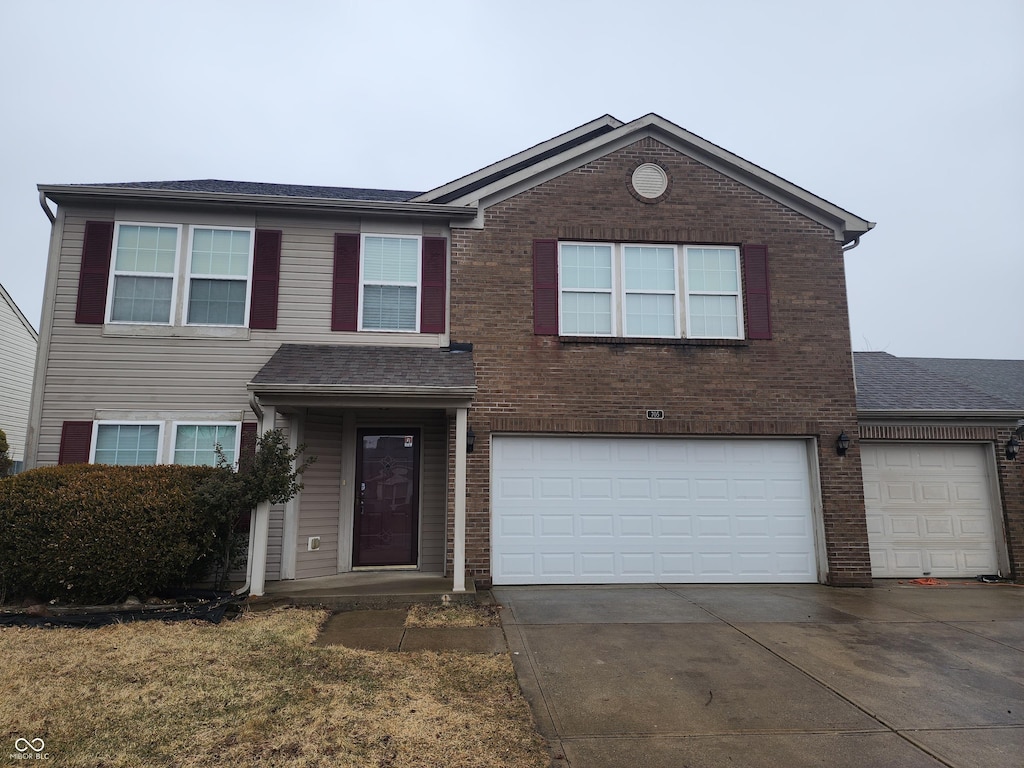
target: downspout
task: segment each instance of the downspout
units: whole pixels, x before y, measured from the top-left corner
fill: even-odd
[[[841,251],[844,253],[855,248],[859,245],[860,241],[860,236],[856,236],[853,242],[843,247],[842,247]]]
[[[251,584],[253,561],[254,539],[255,508],[250,511],[250,515],[248,539],[248,549],[246,578],[243,586],[236,590],[232,594],[239,595],[248,593]],[[253,393],[250,398],[250,406],[257,418],[261,420],[263,416],[263,410],[259,404],[257,396]]]

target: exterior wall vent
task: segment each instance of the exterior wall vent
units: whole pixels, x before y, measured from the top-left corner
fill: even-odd
[[[643,198],[652,199],[660,197],[668,189],[668,178],[666,172],[659,166],[653,163],[644,163],[635,169],[632,175],[632,184],[635,191]]]

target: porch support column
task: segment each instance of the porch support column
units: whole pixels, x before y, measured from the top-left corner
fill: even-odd
[[[268,547],[270,506],[270,502],[262,502],[257,505],[252,531],[253,543],[250,554],[252,558],[250,592],[250,596],[263,596],[265,587],[266,565]],[[276,408],[269,406],[264,406],[259,418],[258,434],[262,435],[275,428],[276,418]]]
[[[295,579],[297,548],[297,534],[300,497],[301,491],[285,504],[282,537],[281,580]],[[289,419],[289,450],[294,454],[303,440],[304,423],[305,417],[304,413],[297,413]],[[290,464],[290,469],[293,473],[301,462],[297,457]]]
[[[456,416],[456,429],[454,495],[455,516],[454,525],[453,580],[453,592],[465,592],[466,552],[466,510],[467,440],[468,408],[458,408]]]

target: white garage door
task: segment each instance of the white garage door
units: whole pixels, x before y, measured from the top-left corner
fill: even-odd
[[[494,584],[697,583],[816,582],[817,573],[806,443],[798,440],[727,440],[498,436],[493,439],[492,480],[492,575]]]
[[[874,577],[971,577],[998,571],[995,532],[985,446],[978,445],[902,443],[865,444],[861,447],[872,571]]]

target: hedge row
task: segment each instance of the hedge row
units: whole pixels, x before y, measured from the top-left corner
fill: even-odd
[[[216,489],[233,480],[229,469],[172,465],[144,466],[118,466],[81,464],[40,468],[0,480],[0,597],[16,598],[28,595],[77,603],[108,603],[124,599],[127,595],[148,596],[160,590],[197,581],[224,558],[226,536],[230,536],[237,512],[209,500],[218,496]]]

